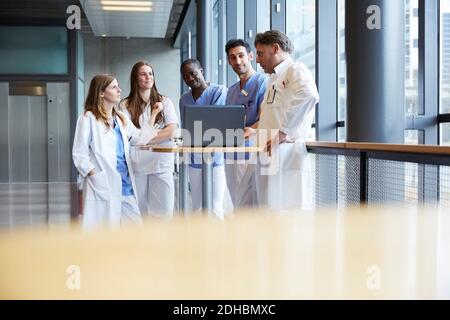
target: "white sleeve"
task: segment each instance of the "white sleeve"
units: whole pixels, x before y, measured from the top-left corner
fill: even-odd
[[[167,97],[163,100],[164,109],[164,113],[166,125],[171,124],[175,124],[178,126],[179,126],[178,119],[174,106],[171,100]]]
[[[136,128],[130,118],[124,114],[127,123],[126,130],[128,137],[130,145],[141,145],[149,143],[157,134],[157,130],[149,125],[147,121],[142,122],[141,129]]]
[[[311,73],[303,64],[294,64],[287,73],[287,80],[289,84],[291,92],[288,103],[288,108],[284,122],[280,130],[290,136],[295,137],[299,131],[303,132],[304,127],[312,124],[307,123],[303,120],[308,120],[312,121],[312,117],[309,117],[310,112],[319,101],[319,97],[315,83],[315,82]]]
[[[77,169],[79,173],[82,177],[86,177],[89,172],[96,168],[95,167],[90,158],[90,146],[92,139],[92,125],[91,120],[88,115],[82,114],[78,119],[76,127],[73,146],[72,153],[74,164]]]

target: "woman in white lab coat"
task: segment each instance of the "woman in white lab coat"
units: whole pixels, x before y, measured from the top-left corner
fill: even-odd
[[[85,112],[78,118],[75,134],[72,154],[74,163],[82,179],[83,193],[83,229],[92,229],[105,225],[112,228],[116,228],[127,221],[141,224],[141,218],[136,197],[134,177],[130,164],[129,149],[130,144],[143,144],[149,142],[158,132],[152,127],[160,109],[154,111],[148,124],[140,130],[136,128],[126,115],[116,110],[115,106],[119,103],[121,90],[118,85],[117,81],[112,75],[96,75],[91,82],[85,104]]]
[[[172,139],[178,126],[178,120],[173,103],[169,98],[160,94],[157,89],[153,67],[147,61],[139,61],[133,66],[130,76],[130,95],[120,103],[121,110],[129,116],[135,126],[139,128],[148,121],[152,110],[159,107],[163,110],[156,118],[154,128],[159,130],[158,135],[149,143],[154,144],[168,145],[173,144]],[[171,218],[173,214],[175,195],[173,174],[174,170],[174,153],[158,153],[131,148],[131,164],[136,177],[136,185],[141,213],[150,215],[154,217]]]

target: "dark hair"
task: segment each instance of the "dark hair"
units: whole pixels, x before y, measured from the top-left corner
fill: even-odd
[[[139,74],[139,70],[142,66],[146,66],[150,67],[153,75],[153,86],[150,93],[150,107],[151,109],[156,102],[163,102],[163,97],[158,91],[156,85],[156,79],[153,67],[149,63],[145,61],[137,61],[132,68],[130,75],[130,93],[126,99],[125,105],[127,109],[130,114],[133,124],[138,128],[140,128],[139,120],[141,115],[144,111],[144,107],[146,106],[146,101],[142,98],[140,94],[140,90],[138,80]],[[163,121],[163,115],[161,111],[157,116],[155,120],[156,123],[159,123]]]
[[[183,61],[180,67],[180,71],[181,73],[184,66],[189,64],[193,64],[200,69],[204,69],[203,68],[200,62],[196,59],[187,59]]]
[[[258,33],[255,38],[255,47],[258,43],[260,44],[267,45],[278,44],[283,51],[290,53],[292,53],[294,49],[294,47],[288,37],[283,33],[277,30],[270,30],[263,33]]]
[[[225,46],[225,51],[228,57],[229,52],[232,48],[244,46],[248,54],[249,53],[251,52],[251,48],[248,42],[242,39],[231,39],[233,40],[229,40]]]

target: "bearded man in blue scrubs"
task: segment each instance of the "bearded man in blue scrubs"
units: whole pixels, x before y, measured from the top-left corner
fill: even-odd
[[[266,88],[266,81],[267,77],[263,74],[257,73],[252,66],[252,62],[254,57],[250,46],[245,40],[239,39],[232,39],[226,44],[225,49],[229,63],[233,70],[237,75],[239,79],[236,83],[229,87],[226,102],[227,105],[244,105],[246,114],[245,129],[247,138],[245,144],[247,146],[254,145],[252,135],[257,127],[259,119],[260,107],[263,100]],[[254,160],[255,154],[241,153],[230,154],[226,154],[226,174],[227,182],[231,197],[235,208],[244,207],[250,207],[256,205],[256,194],[254,178],[255,169]]]

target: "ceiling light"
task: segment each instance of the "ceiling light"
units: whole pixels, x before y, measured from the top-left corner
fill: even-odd
[[[117,6],[104,6],[101,8],[105,11],[135,11],[148,12],[152,11],[152,8],[150,7],[135,7]]]
[[[148,6],[152,6],[153,3],[149,1],[121,1],[109,0],[111,1],[104,0],[106,1],[101,1],[102,5],[108,5],[127,6],[140,6],[144,7]]]

